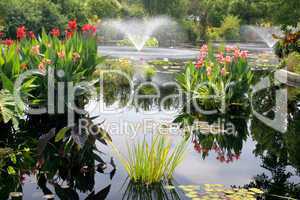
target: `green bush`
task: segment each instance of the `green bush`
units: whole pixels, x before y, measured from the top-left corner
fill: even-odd
[[[157,39],[154,37],[150,37],[146,42],[144,46],[145,47],[159,47],[159,43]],[[117,42],[117,45],[120,46],[133,46],[132,42],[127,38],[122,40],[121,40]]]
[[[55,27],[61,28],[67,23],[66,17],[61,14],[59,6],[58,6],[51,2],[46,0],[41,0],[37,1],[33,0],[0,0],[0,17],[3,21],[4,31],[7,37],[15,38],[16,29],[21,25],[24,25],[29,28],[36,33],[41,32],[42,26],[48,31]]]
[[[156,75],[157,71],[155,67],[151,66],[147,66],[144,73],[145,79],[151,81],[149,80],[153,80],[151,79]]]
[[[195,42],[199,39],[200,36],[199,31],[198,25],[193,21],[191,20],[184,20],[180,22],[180,24],[184,31],[186,32],[188,41]]]
[[[146,12],[143,5],[141,4],[133,4],[129,5],[124,5],[122,9],[121,14],[124,17],[134,17],[141,18],[145,16],[146,16]]]
[[[296,52],[292,52],[294,53],[289,54],[284,60],[285,65],[289,71],[290,71],[300,74],[300,53]]]
[[[235,16],[230,15],[226,17],[225,18],[222,22],[221,26],[219,29],[219,33],[222,38],[226,40],[239,40],[240,36],[240,20],[239,18]]]
[[[120,3],[116,0],[89,0],[87,4],[87,10],[90,16],[97,16],[100,18],[111,18],[116,17],[120,14],[122,7]]]

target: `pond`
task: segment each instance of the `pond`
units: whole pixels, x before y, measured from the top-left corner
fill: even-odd
[[[78,168],[77,157],[67,160],[59,152],[52,154],[55,156],[45,156],[45,160],[38,160],[47,166],[44,173],[34,174],[34,170],[20,172],[21,185],[8,179],[1,180],[1,194],[0,199],[7,199],[10,192],[21,191],[23,200],[36,199],[137,199],[191,199],[187,191],[182,186],[192,185],[199,186],[199,192],[203,191],[206,184],[223,184],[226,188],[235,187],[256,187],[267,191],[266,199],[281,199],[280,196],[296,196],[300,194],[298,185],[300,181],[299,173],[300,167],[299,147],[300,143],[300,116],[299,99],[293,97],[293,91],[298,89],[275,84],[256,93],[252,99],[252,106],[242,109],[233,109],[233,113],[218,115],[198,116],[193,125],[199,126],[200,130],[192,132],[184,160],[175,171],[174,178],[168,185],[174,185],[175,189],[168,189],[166,185],[157,185],[152,188],[145,189],[130,182],[126,172],[109,145],[104,145],[97,141],[96,145],[101,152],[87,147],[78,157],[87,160],[83,163],[94,163],[93,170],[89,166]],[[134,75],[134,87],[129,89],[129,85],[116,83],[104,83],[102,94],[99,99],[95,99],[85,106],[91,116],[99,116],[92,121],[100,124],[108,132],[118,150],[126,155],[127,150],[126,143],[130,146],[136,142],[159,132],[166,134],[174,143],[179,141],[186,130],[179,127],[179,117],[185,117],[180,97],[176,96],[178,89],[173,85],[164,85],[165,82],[175,80],[176,74],[182,70],[184,61],[165,60],[160,62],[152,63],[158,70],[152,81],[157,87],[151,89],[151,85],[141,86],[143,82],[136,69]],[[250,51],[252,69],[255,71],[255,81],[259,82],[259,78],[266,77],[274,79],[271,66],[277,62],[271,57],[272,53],[266,47],[240,44]],[[286,88],[288,92],[288,99],[287,120],[284,134],[263,122],[260,117],[275,119],[277,114],[282,110],[275,100],[277,92]],[[130,101],[134,94],[147,95],[156,95],[158,89],[160,93],[159,97],[146,98],[135,101]],[[233,126],[235,131],[231,134],[222,133],[221,129],[225,126]],[[24,132],[40,135],[31,129],[31,125],[24,124]],[[98,161],[102,159],[108,163],[105,167]],[[175,96],[164,101],[164,97],[172,94]],[[45,128],[53,125],[45,123]],[[57,119],[57,123],[62,119]]]

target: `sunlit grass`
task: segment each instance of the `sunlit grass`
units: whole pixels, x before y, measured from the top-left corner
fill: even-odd
[[[164,179],[171,179],[176,168],[182,161],[184,157],[187,145],[187,140],[184,139],[179,143],[172,147],[171,143],[165,136],[159,135],[153,136],[151,143],[149,143],[145,138],[140,142],[139,142],[130,147],[127,143],[128,157],[129,158],[125,158],[117,149],[114,145],[112,145],[114,150],[117,154],[119,158],[121,163],[124,167],[131,181],[148,185],[160,182]]]

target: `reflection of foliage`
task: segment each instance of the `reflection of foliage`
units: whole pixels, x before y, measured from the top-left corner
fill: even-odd
[[[201,121],[195,121],[193,118],[190,124],[192,127],[194,148],[197,152],[201,154],[204,160],[209,154],[209,152],[213,150],[217,155],[216,159],[223,163],[224,162],[229,163],[239,159],[241,151],[243,146],[243,142],[247,139],[248,133],[246,120],[238,117],[236,118],[220,116],[216,115],[216,116],[207,117],[203,117],[199,119]],[[186,118],[177,118],[174,122],[184,123],[190,121],[189,116],[184,117]],[[228,132],[233,130],[233,133]],[[213,130],[213,133],[209,132]]]
[[[170,190],[166,189],[166,187],[169,187],[173,185],[172,182],[165,183],[164,181],[161,182],[153,185],[147,186],[142,185],[131,182],[129,182],[123,196],[122,200],[133,200],[131,199],[140,200],[150,200],[154,199],[167,200],[179,200],[180,198],[175,188]]]
[[[125,59],[115,59],[113,60],[108,60],[102,65],[98,66],[97,70],[94,73],[94,77],[99,78],[103,78],[102,82],[109,84],[114,84],[117,86],[128,86],[132,80],[132,79],[134,72],[134,68],[131,60]],[[128,78],[124,77],[128,75]],[[113,71],[118,71],[117,73]]]
[[[300,196],[300,186],[290,182],[289,180],[293,175],[292,170],[288,170],[287,166],[291,166],[297,169],[298,173],[300,168],[300,158],[298,154],[299,150],[300,138],[298,134],[299,130],[299,114],[292,109],[290,109],[288,119],[289,125],[286,133],[281,133],[265,125],[257,119],[253,118],[251,129],[253,138],[257,143],[254,153],[262,158],[263,163],[262,167],[270,171],[271,175],[262,174],[258,175],[254,178],[254,182],[249,183],[249,187],[258,187],[267,191],[267,199],[283,199],[280,197],[291,197],[296,198]],[[261,111],[267,115],[271,115],[267,112],[272,106],[272,102],[270,105],[270,101],[265,101],[266,92],[261,94],[264,101],[260,100],[258,101],[266,103],[265,109]]]

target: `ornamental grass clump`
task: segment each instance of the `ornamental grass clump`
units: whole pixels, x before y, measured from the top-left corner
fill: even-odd
[[[171,179],[176,168],[183,160],[187,145],[187,140],[184,139],[179,143],[172,147],[171,142],[167,140],[165,136],[157,135],[152,138],[152,142],[150,144],[145,138],[140,142],[135,144],[131,147],[127,145],[128,154],[128,158],[126,158],[120,154],[120,153],[114,146],[113,149],[117,154],[120,160],[132,182],[148,185],[158,183],[165,179],[167,180]]]

